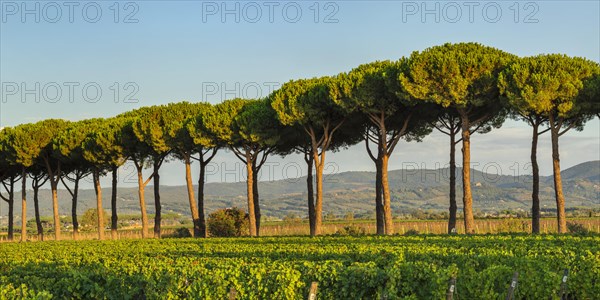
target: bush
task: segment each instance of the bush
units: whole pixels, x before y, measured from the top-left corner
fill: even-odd
[[[570,233],[576,234],[587,235],[589,232],[589,230],[582,225],[582,224],[574,222],[567,222],[567,228]]]
[[[298,224],[302,222],[302,219],[296,214],[292,212],[290,212],[283,218],[283,222],[286,224]]]
[[[339,230],[334,234],[339,235],[340,235],[347,236],[345,235],[356,236],[365,235],[365,229],[361,227],[354,225],[349,225],[351,226],[346,226]]]
[[[249,218],[245,211],[236,207],[218,210],[210,214],[209,214],[207,222],[208,230],[210,236],[219,237],[231,237],[248,235],[249,231]]]
[[[84,231],[88,230],[92,231],[97,230],[98,224],[98,216],[96,208],[92,208],[85,211],[84,215],[80,219],[80,227],[79,229]],[[110,215],[107,211],[103,209],[104,228],[110,224]]]
[[[411,229],[407,230],[404,234],[406,236],[412,236],[419,235],[419,232],[417,230],[413,229]]]
[[[192,235],[189,229],[182,227],[183,228],[179,228],[175,229],[175,231],[169,234],[163,236],[163,237],[168,238],[185,238],[192,237]]]

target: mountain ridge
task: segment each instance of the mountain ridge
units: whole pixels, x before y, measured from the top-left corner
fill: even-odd
[[[439,212],[447,211],[449,175],[448,168],[435,169],[410,170],[402,169],[389,171],[392,208],[395,212],[405,212],[409,210],[421,209]],[[499,211],[507,209],[529,211],[531,204],[531,175],[498,175],[472,169],[472,181],[474,204],[474,209],[482,211]],[[367,171],[348,171],[324,176],[324,211],[340,215],[349,212],[366,215],[374,214],[374,191],[375,173]],[[261,208],[263,215],[280,218],[290,213],[306,216],[306,175],[304,177],[263,182],[259,181]],[[567,208],[579,207],[600,208],[600,161],[588,161],[562,171]],[[219,183],[214,182],[205,184],[205,204],[207,213],[223,207],[246,207],[246,182]],[[185,185],[179,186],[161,186],[162,213],[176,213],[189,216],[189,204]],[[138,188],[123,187],[118,189],[118,213],[139,213]],[[555,206],[552,176],[540,176],[540,196],[542,209],[551,209]],[[95,195],[92,188],[79,191],[78,214],[90,208],[95,208]],[[40,189],[40,215],[52,215],[52,210],[50,193],[49,189]],[[61,215],[71,215],[71,196],[62,188],[59,192],[59,211]],[[148,213],[154,213],[154,201],[152,187],[147,185],[145,191]],[[461,209],[461,168],[457,168],[457,201]],[[110,191],[106,186],[103,203],[106,210],[110,209]],[[28,215],[33,216],[32,192],[28,192]],[[20,204],[15,204],[15,216],[20,215]]]

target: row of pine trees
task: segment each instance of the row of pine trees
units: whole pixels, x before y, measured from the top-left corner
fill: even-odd
[[[220,149],[228,148],[245,164],[247,175],[247,202],[251,236],[259,236],[261,216],[257,174],[270,155],[302,154],[307,166],[307,204],[311,236],[321,234],[323,198],[323,175],[327,152],[365,142],[366,154],[376,166],[375,193],[374,197],[378,234],[394,234],[388,173],[389,159],[401,140],[420,141],[435,129],[448,136],[450,171],[448,233],[457,228],[456,169],[456,145],[461,144],[464,228],[467,233],[474,233],[470,169],[471,134],[488,132],[501,126],[507,118],[525,121],[532,129],[531,161],[533,168],[532,203],[532,232],[540,233],[539,169],[537,162],[537,145],[540,134],[550,132],[558,227],[560,233],[566,232],[565,203],[560,174],[559,138],[571,129],[582,129],[586,121],[600,116],[600,65],[587,59],[556,54],[521,57],[477,43],[457,43],[431,47],[395,61],[375,61],[336,75],[289,81],[263,99],[231,99],[218,104],[181,102],[141,108],[106,119],[92,119],[74,122],[52,119],[5,128],[0,131],[0,179],[4,190],[0,196],[9,206],[8,238],[13,240],[15,190],[21,189],[21,240],[27,240],[26,227],[29,183],[32,191],[39,238],[44,239],[39,210],[38,191],[46,182],[50,183],[53,204],[55,240],[61,238],[57,190],[61,184],[71,194],[73,237],[78,237],[77,207],[79,184],[85,176],[92,176],[96,193],[98,213],[98,239],[104,239],[103,190],[99,180],[103,176],[111,176],[111,236],[117,237],[117,173],[120,166],[129,161],[137,171],[143,238],[149,237],[148,219],[144,194],[145,188],[152,181],[155,205],[154,237],[161,237],[160,168],[165,160],[173,158],[184,162],[187,192],[195,237],[206,237],[204,198],[205,169]],[[196,191],[191,170],[192,162],[200,165]]]

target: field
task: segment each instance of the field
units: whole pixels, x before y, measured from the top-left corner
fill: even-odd
[[[520,273],[515,299],[558,299],[564,269],[570,270],[566,289],[572,299],[593,299],[600,294],[600,236],[536,235],[513,234],[464,236],[430,235],[381,237],[373,236],[351,237],[300,237],[205,239],[183,239],[6,243],[0,245],[0,298],[43,298],[146,299],[186,298],[201,299],[226,299],[230,288],[235,288],[238,299],[306,299],[311,281],[319,284],[317,299],[445,299],[449,278],[456,277],[455,299],[504,299],[514,271]]]
[[[517,233],[531,233],[531,220],[520,218],[506,218],[502,219],[475,219],[475,233],[480,234]],[[394,220],[395,233],[404,234],[411,229],[420,233],[429,234],[447,234],[447,221],[443,220]],[[294,222],[264,222],[261,226],[261,236],[290,236],[309,235],[309,226],[306,219]],[[324,221],[322,229],[324,235],[334,234],[348,226],[362,229],[367,234],[376,234],[376,225],[374,220],[354,219],[356,220],[346,220]],[[587,230],[594,233],[600,233],[600,218],[568,217],[568,222],[577,223]],[[131,239],[142,238],[139,225],[118,229],[118,238],[123,239]],[[541,233],[552,234],[557,232],[557,225],[556,218],[541,218]],[[191,231],[190,225],[179,224],[181,225],[162,225],[162,234],[167,236],[173,233],[177,229],[186,227]],[[97,239],[97,231],[80,231],[79,239],[86,240]],[[29,228],[28,240],[37,241],[37,231],[33,228]],[[457,233],[464,234],[464,222],[459,218],[457,225]],[[70,240],[72,236],[67,227],[61,239]],[[0,232],[0,242],[7,242],[6,232]],[[51,232],[46,232],[44,240],[53,240],[54,236]],[[17,229],[15,233],[15,240],[19,240],[20,234]],[[110,231],[106,230],[105,236],[110,236]],[[154,222],[150,222],[151,227]]]

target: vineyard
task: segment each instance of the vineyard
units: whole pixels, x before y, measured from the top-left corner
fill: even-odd
[[[236,299],[306,299],[312,281],[318,283],[317,299],[441,299],[446,297],[449,279],[456,278],[455,299],[505,299],[514,272],[519,272],[518,284],[514,293],[515,299],[558,299],[565,268],[570,272],[564,288],[571,299],[592,299],[600,294],[600,239],[599,235],[585,236],[543,235],[533,236],[515,234],[509,235],[444,236],[429,235],[382,237],[279,237],[275,238],[183,239],[58,242],[2,244],[0,252],[0,298],[111,299],[225,299],[232,288],[237,292]]]

